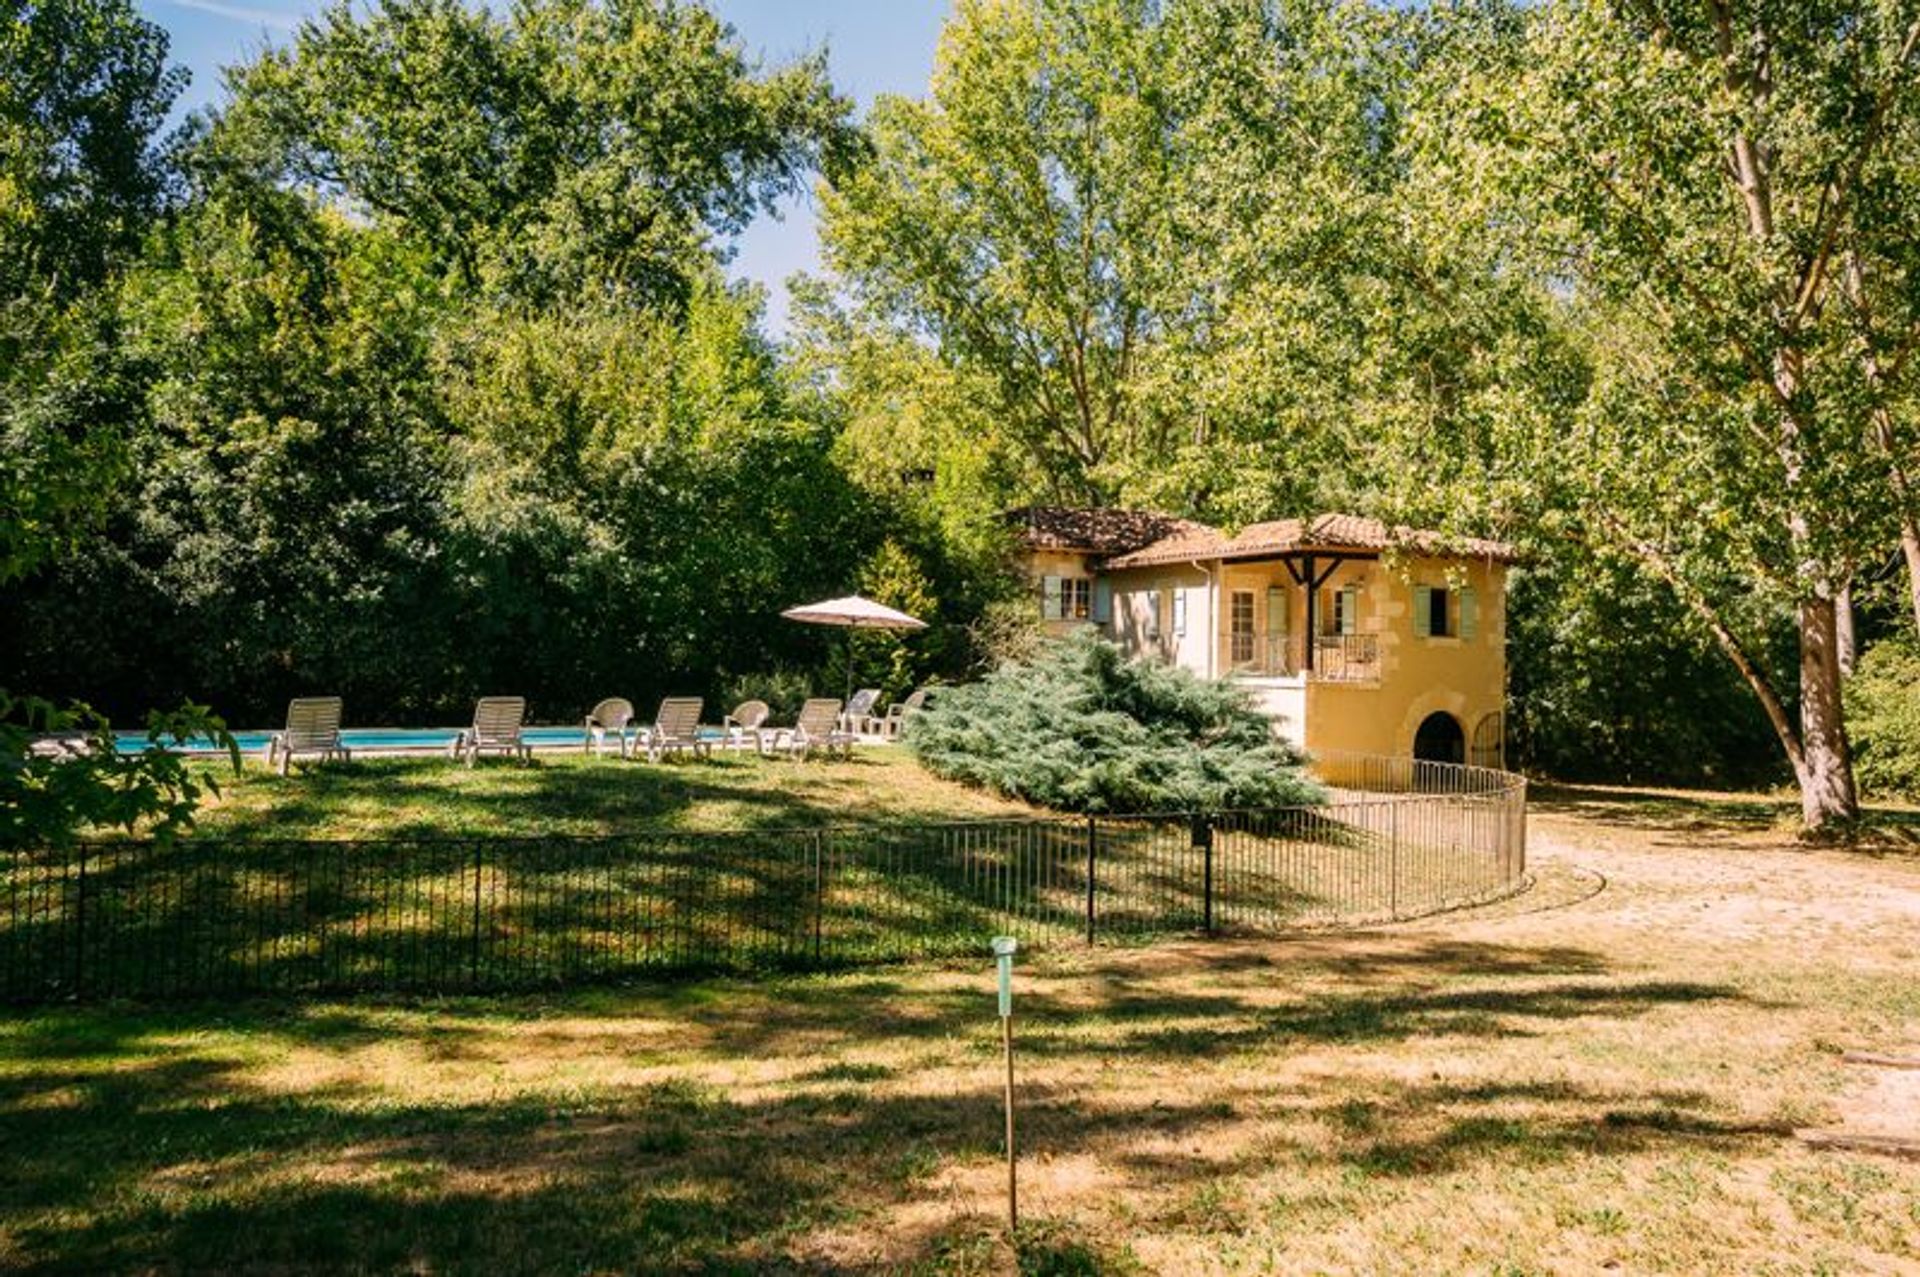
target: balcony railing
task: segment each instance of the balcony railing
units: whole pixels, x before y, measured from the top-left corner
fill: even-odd
[[[1379,680],[1379,636],[1373,633],[1312,635],[1313,658],[1311,671],[1306,666],[1306,635],[1268,635],[1233,633],[1223,637],[1223,667],[1233,673],[1265,677],[1295,677],[1306,673],[1317,681],[1359,683],[1374,682]]]

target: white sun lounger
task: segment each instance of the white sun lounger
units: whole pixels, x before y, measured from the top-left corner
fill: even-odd
[[[697,758],[711,753],[711,743],[698,735],[704,700],[696,697],[670,697],[662,700],[654,724],[641,730],[634,743],[636,752],[644,752],[650,761],[658,761],[669,753],[691,753]]]
[[[295,755],[315,756],[323,762],[335,758],[350,760],[350,753],[341,740],[343,701],[338,697],[296,698],[290,702],[285,728],[269,737],[266,763],[285,776]]]
[[[524,741],[521,730],[525,715],[525,699],[521,697],[486,697],[477,702],[472,726],[462,731],[453,743],[450,752],[454,758],[464,757],[470,768],[484,751],[510,756],[517,755],[524,761],[531,761],[531,747]]]
[[[850,757],[855,739],[854,733],[840,728],[842,703],[832,698],[815,698],[804,703],[794,727],[780,730],[772,749],[787,752],[791,757],[802,758],[821,751],[829,756],[836,752]]]

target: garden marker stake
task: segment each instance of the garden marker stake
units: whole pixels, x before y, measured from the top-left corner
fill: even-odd
[[[1009,1230],[1018,1229],[1017,1195],[1012,1018],[1012,969],[1018,941],[1012,936],[999,936],[992,941],[992,948],[998,963],[998,1008],[1002,1032],[1005,1066],[1004,1106]]]

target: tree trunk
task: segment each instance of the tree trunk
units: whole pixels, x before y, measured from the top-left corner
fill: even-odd
[[[1843,678],[1853,674],[1858,654],[1855,615],[1850,584],[1841,587],[1836,602],[1836,646],[1839,671]]]
[[[1901,538],[1903,554],[1906,563],[1916,637],[1920,637],[1920,524],[1909,514],[1902,518]]]
[[[1859,810],[1841,704],[1841,684],[1835,602],[1828,594],[1804,600],[1799,607],[1800,681],[1800,756],[1796,763],[1805,829],[1817,833],[1834,822],[1856,820]]]

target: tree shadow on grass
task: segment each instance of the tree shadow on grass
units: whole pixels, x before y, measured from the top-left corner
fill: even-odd
[[[712,827],[709,818],[719,808],[722,827],[759,830],[953,821],[955,790],[893,760],[863,756],[830,762],[802,762],[723,753],[710,760],[654,763],[585,757],[536,759],[530,766],[506,763],[469,770],[439,758],[385,758],[330,765],[287,778],[250,770],[231,803],[215,807],[198,836],[207,838],[348,837],[386,838],[636,834]],[[982,801],[969,807],[969,812],[1015,809]]]
[[[1778,834],[1789,838],[1799,831],[1800,810],[1798,800],[1790,795],[1741,795],[1542,782],[1529,788],[1529,806],[1537,814],[1572,816],[1602,825],[1664,833]],[[1868,853],[1920,850],[1920,808],[1868,804],[1845,845]]]
[[[894,1209],[934,1199],[939,1168],[990,1166],[999,1153],[999,1100],[988,990],[923,972],[765,982],[721,980],[521,998],[66,1009],[0,1023],[0,1204],[11,1261],[42,1272],[411,1270],[445,1272],[818,1270],[829,1265],[805,1241],[824,1230],[858,1237],[906,1226],[888,1260],[941,1267],[994,1234],[988,1216],[898,1226]],[[1342,951],[1330,942],[1305,943],[1268,980],[1249,952],[1212,964],[1147,964],[1140,955],[1104,955],[1028,974],[1020,999],[1027,1147],[1099,1160],[1142,1199],[1268,1168],[1275,1156],[1394,1179],[1687,1144],[1729,1150],[1779,1132],[1724,1119],[1704,1093],[1662,1087],[1601,1089],[1525,1074],[1477,1084],[1371,1076],[1363,1092],[1336,1074],[1269,1086],[1261,1069],[1191,1072],[1209,1058],[1443,1038],[1455,1057],[1483,1041],[1741,997],[1715,985],[1612,978],[1606,960],[1580,950],[1398,940]],[[481,1066],[516,1055],[555,1061],[555,1081],[485,1102],[343,1085],[291,1090],[266,1084],[234,1053],[301,1048],[344,1057],[386,1045]],[[663,1045],[671,1079],[639,1085],[572,1083],[566,1067],[584,1054],[624,1060]],[[1088,1087],[1052,1070],[1116,1058],[1198,1079],[1181,1089]],[[1042,1225],[1023,1236],[1026,1266],[1113,1259],[1102,1239]],[[1230,1156],[1186,1156],[1171,1150],[1227,1147],[1247,1114],[1278,1135]],[[1183,986],[1182,978],[1236,971],[1241,985]],[[738,1077],[744,1063],[754,1083],[729,1091],[707,1077]]]
[[[1639,789],[1543,782],[1528,787],[1529,810],[1539,814],[1570,815],[1604,825],[1662,832],[1702,832],[1747,833],[1790,830],[1798,817],[1798,802],[1787,796],[1749,795],[1737,797],[1721,793]]]

